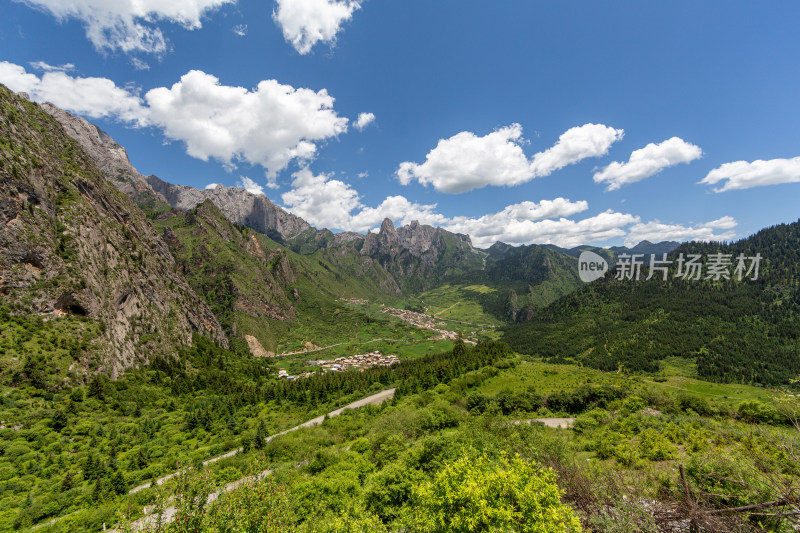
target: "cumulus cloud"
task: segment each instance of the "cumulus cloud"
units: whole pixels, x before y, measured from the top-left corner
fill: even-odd
[[[739,224],[733,217],[726,216],[716,220],[691,226],[687,226],[676,224],[663,224],[657,220],[645,223],[639,223],[632,226],[625,238],[625,246],[633,246],[644,240],[654,242],[667,240],[682,241],[719,241],[730,240],[736,237],[736,233],[731,229]],[[714,230],[729,230],[720,233]]]
[[[354,125],[359,131],[363,131],[367,126],[374,122],[376,117],[373,113],[360,113],[358,116],[356,121]]]
[[[623,185],[640,181],[652,176],[665,168],[682,163],[688,163],[702,156],[702,150],[697,146],[687,142],[677,137],[673,137],[658,144],[651,143],[642,148],[632,152],[628,161],[624,163],[616,161],[594,174],[593,178],[596,183],[609,183],[606,190],[610,191],[619,189]]]
[[[87,37],[98,50],[119,50],[126,53],[137,51],[148,53],[164,53],[167,49],[167,42],[161,30],[156,24],[160,21],[175,23],[189,30],[200,29],[202,17],[211,11],[235,0],[113,0],[18,0],[32,7],[48,13],[60,20],[75,19],[83,22]]]
[[[86,77],[73,77],[66,73],[64,68],[51,67],[40,76],[26,71],[22,66],[3,61],[0,64],[0,81],[15,92],[26,92],[36,102],[50,102],[59,107],[80,115],[95,119],[108,117],[130,123],[137,126],[148,125],[148,112],[139,96],[126,88],[119,87],[111,80],[104,78]]]
[[[212,158],[222,163],[228,171],[234,170],[239,162],[261,165],[265,169],[269,187],[274,187],[277,174],[293,160],[308,161],[315,157],[318,144],[347,131],[348,119],[337,115],[333,107],[334,100],[325,89],[317,91],[283,85],[274,80],[261,81],[254,90],[221,85],[218,78],[200,71],[190,71],[170,88],[162,87],[148,91],[143,101],[136,89],[119,87],[110,79],[73,77],[65,72],[66,67],[37,66],[46,70],[41,77],[16,64],[2,61],[0,65],[0,81],[16,92],[27,92],[35,102],[48,101],[59,107],[91,119],[109,118],[140,126],[159,126],[167,138],[184,142],[189,155],[205,161]]]
[[[719,192],[737,189],[746,189],[759,186],[772,185],[786,183],[800,182],[800,156],[790,159],[757,160],[752,162],[740,161],[727,163],[711,171],[699,183],[713,185],[727,179],[721,187],[714,188],[714,192]]]
[[[525,244],[553,244],[564,247],[571,247],[586,243],[599,242],[625,235],[624,227],[638,221],[639,217],[609,210],[594,216],[578,220],[564,218],[536,220],[513,218],[514,206],[509,206],[501,212],[477,218],[457,218],[443,226],[450,231],[470,234],[475,246],[485,248],[498,241],[514,245]]]
[[[518,124],[512,124],[480,137],[471,132],[461,132],[448,139],[441,139],[435,148],[428,153],[424,163],[404,162],[400,164],[396,173],[400,182],[405,185],[415,179],[424,185],[430,184],[439,191],[450,193],[461,193],[489,185],[502,186],[518,185],[539,177],[546,176],[559,169],[587,158],[605,155],[612,144],[622,138],[623,132],[603,125],[589,124],[572,128],[561,135],[557,143],[546,151],[536,154],[529,161],[522,148],[525,141],[522,135],[522,127]]]
[[[293,160],[310,160],[316,155],[317,143],[347,131],[348,119],[338,116],[333,107],[334,99],[323,89],[319,91],[303,88],[296,89],[273,80],[261,81],[254,90],[221,85],[216,77],[197,70],[188,73],[170,88],[164,87],[150,90],[145,97],[150,109],[151,122],[162,128],[169,139],[184,141],[189,155],[205,161],[212,157],[232,168],[239,161],[262,165],[266,170],[270,184],[274,186],[275,176]]]
[[[471,132],[461,132],[448,139],[441,139],[435,148],[428,153],[425,163],[401,162],[396,174],[403,185],[407,185],[414,179],[425,185],[431,184],[438,190],[450,193],[460,193],[488,185],[515,185],[531,180],[533,176],[529,163],[522,149],[522,127],[516,123],[480,137]]]
[[[336,36],[343,24],[351,19],[354,12],[360,8],[361,1],[357,0],[277,0],[277,8],[273,13],[273,19],[281,28],[285,39],[302,55],[308,54],[316,43],[320,42],[331,44],[335,42]]]
[[[242,36],[240,37],[246,36],[248,28],[249,27],[245,24],[241,24],[234,26],[233,31],[237,36]]]
[[[603,156],[607,154],[610,147],[613,143],[622,139],[624,133],[623,129],[616,129],[600,124],[589,124],[571,128],[562,134],[554,146],[543,152],[535,154],[531,163],[531,168],[536,177],[546,176],[559,169],[587,158]]]
[[[253,180],[248,177],[244,176],[240,176],[240,179],[237,181],[236,186],[238,188],[243,189],[254,195],[265,195],[264,188]],[[217,184],[210,184],[215,186],[213,187],[208,186],[205,188],[216,188]]]
[[[203,188],[206,190],[213,190],[222,185],[219,183],[210,183]]]
[[[485,248],[500,240],[513,245],[530,244],[553,244],[564,247],[603,242],[621,237],[629,247],[643,240],[724,240],[733,238],[732,230],[737,224],[736,220],[729,216],[691,226],[663,224],[658,221],[643,223],[639,216],[610,210],[577,220],[568,217],[587,211],[589,207],[587,201],[574,201],[564,198],[535,202],[525,201],[505,207],[501,211],[477,217],[456,216],[448,217],[436,212],[437,204],[417,204],[402,196],[390,196],[374,207],[364,205],[357,191],[348,184],[327,174],[316,175],[306,168],[294,173],[293,189],[282,195],[283,203],[289,211],[305,219],[315,226],[338,230],[362,232],[378,228],[385,217],[400,225],[406,225],[414,221],[443,228],[449,231],[470,235],[474,246]]]
[[[325,174],[314,175],[309,169],[305,168],[293,173],[292,189],[282,195],[282,201],[289,211],[316,226],[337,229],[348,230],[352,229],[351,218],[351,211],[362,207],[357,191],[342,181],[334,179]]]

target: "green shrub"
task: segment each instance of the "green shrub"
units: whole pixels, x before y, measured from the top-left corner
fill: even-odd
[[[495,460],[483,455],[474,459],[464,457],[450,464],[437,474],[431,482],[424,483],[415,490],[415,529],[425,532],[448,532],[452,533],[486,531],[507,529],[520,532],[540,533],[573,532],[581,531],[580,522],[571,509],[560,501],[561,493],[555,482],[555,474],[550,470],[516,456],[512,458],[504,455]]]

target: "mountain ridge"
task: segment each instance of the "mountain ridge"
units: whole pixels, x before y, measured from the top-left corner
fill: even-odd
[[[166,245],[143,214],[130,200],[107,181],[91,156],[67,134],[61,125],[37,105],[16,96],[4,87],[0,87],[0,117],[3,133],[0,146],[0,176],[3,185],[0,200],[0,289],[11,313],[36,314],[49,318],[64,316],[86,317],[101,324],[102,334],[94,349],[85,352],[100,352],[96,360],[75,360],[81,367],[96,364],[111,376],[118,375],[124,369],[147,361],[152,354],[172,350],[174,346],[191,345],[194,332],[203,333],[222,346],[228,346],[228,340],[212,312],[177,272],[173,258]]]

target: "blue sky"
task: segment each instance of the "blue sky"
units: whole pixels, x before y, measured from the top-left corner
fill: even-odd
[[[139,172],[202,188],[214,182],[261,192],[319,227],[366,231],[387,215],[399,225],[414,219],[470,234],[480,247],[495,242],[611,245],[641,240],[737,238],[773,224],[798,220],[800,192],[800,38],[797,31],[800,3],[784,1],[761,7],[751,2],[578,2],[327,0],[177,0],[173,2],[80,0],[4,1],[0,27],[0,81],[36,100],[48,100],[94,122],[124,146]],[[361,130],[356,126],[361,113],[375,115]]]

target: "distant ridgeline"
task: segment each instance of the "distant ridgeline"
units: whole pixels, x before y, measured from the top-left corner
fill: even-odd
[[[509,328],[504,339],[516,350],[552,361],[573,360],[589,366],[605,370],[657,372],[664,357],[677,356],[696,360],[698,375],[706,380],[760,384],[784,384],[800,374],[800,222],[765,229],[750,237],[734,243],[685,243],[669,254],[670,264],[666,282],[659,271],[647,282],[649,257],[644,257],[641,280],[615,280],[616,271],[612,270],[603,278],[553,303],[528,322]],[[683,279],[676,276],[679,255],[701,254],[703,262],[708,264],[710,254],[731,254],[731,279]],[[739,281],[734,273],[739,254],[749,257],[761,256],[757,280],[752,280],[753,273]],[[704,270],[701,278],[709,277]]]

